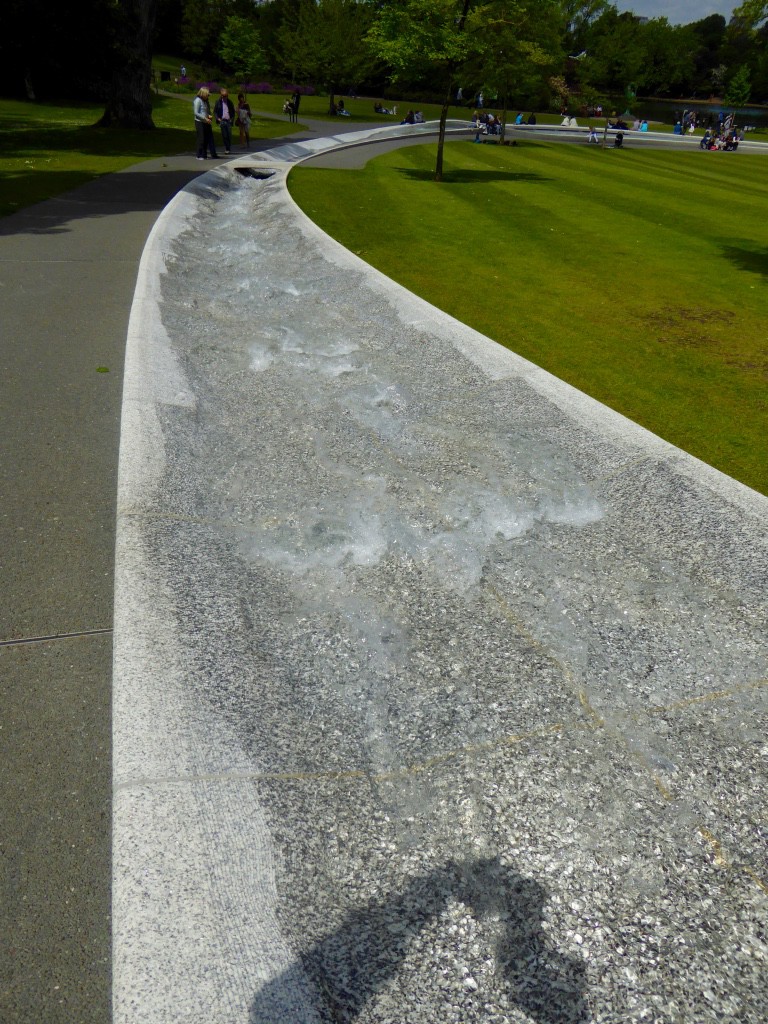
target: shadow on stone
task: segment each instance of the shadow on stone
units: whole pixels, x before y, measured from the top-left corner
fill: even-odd
[[[259,169],[251,166],[238,166],[233,169],[243,177],[247,177],[259,180],[265,180],[273,176],[276,173],[272,170]]]
[[[310,1024],[311,1020],[346,1024],[355,1021],[367,1002],[379,993],[395,975],[406,957],[412,939],[451,902],[467,905],[478,920],[489,920],[496,933],[494,995],[483,992],[484,980],[480,977],[476,999],[485,1002],[502,993],[539,1024],[583,1024],[589,1019],[584,996],[584,965],[549,946],[541,926],[546,891],[540,884],[509,869],[495,858],[463,863],[449,862],[446,866],[414,879],[407,888],[384,901],[373,901],[349,915],[341,926],[300,955],[301,961],[264,987],[251,1003],[249,1024]],[[455,998],[462,979],[454,978],[451,998]],[[315,1007],[311,1018],[307,1013],[307,1005]]]

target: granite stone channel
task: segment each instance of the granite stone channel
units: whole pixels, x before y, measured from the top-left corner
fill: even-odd
[[[296,209],[284,186],[290,165],[312,154],[313,144],[295,144],[221,167],[192,183],[161,216],[144,253],[128,343],[121,449],[115,633],[114,1012],[115,1024],[341,1024],[577,1024],[636,1021],[758,1024],[768,1019],[767,618],[768,500],[705,466],[411,295],[329,239]]]

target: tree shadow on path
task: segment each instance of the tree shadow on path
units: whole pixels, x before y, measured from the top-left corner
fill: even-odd
[[[265,986],[256,996],[250,1007],[249,1024],[308,1024],[307,1003],[314,1004],[313,1020],[346,1024],[355,1021],[367,1002],[378,994],[397,973],[408,952],[410,941],[452,901],[467,905],[478,920],[491,918],[499,935],[495,950],[496,972],[493,986],[539,1024],[584,1024],[589,1019],[584,994],[585,978],[584,965],[549,946],[541,926],[547,892],[539,883],[516,873],[495,858],[466,863],[450,863],[412,881],[405,890],[384,901],[375,900],[348,915],[343,924],[301,955],[301,961]],[[476,998],[485,1002],[494,996],[484,992],[481,977]],[[462,998],[462,994],[452,991],[449,998]]]

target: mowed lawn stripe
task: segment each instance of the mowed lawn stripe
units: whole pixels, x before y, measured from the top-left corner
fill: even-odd
[[[453,315],[689,451],[760,490],[768,491],[768,472],[764,451],[768,365],[765,322],[766,248],[761,240],[768,204],[765,158],[724,154],[627,151],[527,142],[517,147],[482,146],[463,141],[447,147],[445,181],[433,183],[435,145],[392,151],[354,172],[297,168],[288,179],[293,195],[323,227],[384,272]]]

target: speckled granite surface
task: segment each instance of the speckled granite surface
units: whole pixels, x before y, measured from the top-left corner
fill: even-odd
[[[768,862],[766,818],[766,499],[713,471],[397,288],[322,235],[295,209],[284,188],[285,163],[300,155],[293,146],[249,161],[274,176],[256,181],[225,167],[190,187],[161,218],[146,251],[132,319],[123,413],[115,634],[114,1022],[443,1024],[447,1022],[763,1022],[768,1016]]]

